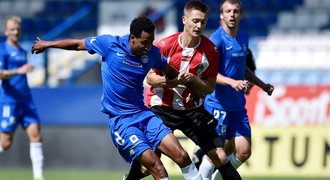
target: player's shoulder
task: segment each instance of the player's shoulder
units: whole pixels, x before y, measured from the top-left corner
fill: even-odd
[[[210,39],[203,35],[201,35],[201,46],[199,47],[207,47],[203,49],[207,50],[205,51],[209,51],[217,53],[218,52],[217,47]]]
[[[158,41],[157,46],[160,47],[167,47],[172,45],[173,44],[178,42],[178,39],[181,33],[178,32],[178,33],[173,34],[162,39]]]
[[[211,46],[215,46],[213,42],[207,37],[203,35],[201,35],[201,42],[207,44]]]
[[[161,54],[160,50],[157,46],[153,45],[152,46],[149,52],[152,54],[157,55]]]
[[[215,46],[219,48],[219,47],[222,43],[224,41],[223,39],[225,36],[225,32],[222,27],[220,27],[214,31],[210,36],[209,38],[211,42],[215,44]]]
[[[248,37],[248,33],[243,30],[238,30],[237,32],[239,35]]]
[[[120,37],[122,36],[120,36],[108,34],[101,34],[103,35],[99,35],[90,37],[87,37],[92,40],[94,39],[98,41],[105,41],[109,42],[116,41],[120,41],[120,39],[126,37],[124,36]]]
[[[221,36],[225,33],[224,29],[222,27],[218,27],[215,31],[214,30],[212,34],[211,32],[210,38],[215,38]]]
[[[248,40],[249,39],[249,35],[244,31],[240,30],[238,30],[237,34],[238,38],[244,39]]]

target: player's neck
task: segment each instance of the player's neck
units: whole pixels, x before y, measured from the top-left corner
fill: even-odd
[[[12,46],[16,48],[20,47],[19,46],[18,40],[17,42],[11,41],[7,39],[7,43]]]
[[[181,33],[179,37],[179,41],[182,47],[187,48],[191,48],[195,47],[199,44],[200,40],[200,36],[198,36],[194,37],[188,34],[189,33],[182,32],[184,33]]]
[[[223,28],[227,33],[228,34],[232,37],[235,38],[237,37],[238,27],[233,27],[231,28],[225,25],[222,26]]]

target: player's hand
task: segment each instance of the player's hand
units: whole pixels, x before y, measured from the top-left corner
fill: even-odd
[[[193,102],[196,104],[200,104],[199,103],[200,100],[205,98],[205,95],[202,93],[196,88],[195,88],[191,82],[190,82],[186,84],[185,84],[188,90],[189,90],[189,94],[187,98],[186,97],[186,102],[192,101]]]
[[[247,88],[245,90],[245,94],[248,95],[250,94],[250,92],[254,85],[253,83],[248,82]]]
[[[191,73],[180,73],[179,77],[180,76],[181,83],[184,84],[189,83],[194,81],[196,77]]]
[[[269,96],[271,96],[274,90],[274,86],[270,84],[265,84],[265,87],[264,85],[263,89]]]
[[[172,88],[176,87],[180,84],[182,84],[181,78],[182,74],[180,73],[176,78],[172,79],[170,79],[166,78],[165,84],[170,87]]]
[[[34,68],[32,65],[28,64],[24,64],[24,65],[20,67],[17,69],[16,70],[17,74],[25,74],[32,71]]]
[[[199,104],[199,101],[203,98],[204,98],[203,94],[202,94],[198,91],[191,87],[187,86],[187,88],[188,88],[190,92],[186,99],[186,103],[188,103],[190,101],[194,102],[195,104]]]
[[[235,89],[237,92],[240,91],[244,90],[245,91],[247,89],[248,85],[249,82],[245,80],[234,80],[232,84],[231,83],[231,87]]]
[[[37,38],[34,42],[34,45],[32,46],[31,53],[34,54],[38,54],[44,52],[45,48],[46,50],[45,45],[46,41],[43,40],[38,37]]]

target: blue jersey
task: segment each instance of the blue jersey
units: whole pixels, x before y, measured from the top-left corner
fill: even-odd
[[[0,103],[29,103],[32,99],[30,89],[28,83],[26,74],[18,74],[6,80],[2,80],[0,94]],[[27,55],[25,50],[20,47],[18,48],[14,47],[6,42],[0,43],[0,70],[11,70],[16,69],[22,66],[27,63]]]
[[[237,80],[244,80],[246,61],[246,57],[248,46],[248,36],[244,33],[239,30],[236,39],[226,33],[224,29],[220,27],[210,36],[210,40],[215,44],[219,51],[219,60],[218,71],[221,75]],[[205,103],[211,106],[226,110],[231,112],[244,110],[246,101],[245,102],[244,92],[243,90],[238,92],[230,86],[226,86],[217,84],[214,92],[206,97]]]
[[[114,116],[137,113],[141,112],[147,108],[144,104],[144,89],[143,82],[147,74],[151,68],[161,69],[165,67],[167,63],[166,59],[161,55],[159,50],[157,47],[153,46],[147,54],[141,57],[132,54],[129,47],[129,35],[121,36],[102,35],[95,37],[88,37],[85,42],[88,52],[92,54],[96,53],[102,56],[102,64],[101,69],[103,85],[102,107],[102,112],[112,116]]]

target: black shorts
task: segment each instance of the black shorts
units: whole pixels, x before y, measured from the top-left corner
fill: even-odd
[[[193,109],[185,110],[174,110],[166,107],[158,106],[154,106],[150,109],[156,114],[163,120],[164,124],[173,130],[180,130],[190,139],[201,148],[204,152],[208,152],[213,149],[217,147],[223,147],[223,144],[217,132],[216,133],[217,120],[208,112],[201,106]]]

